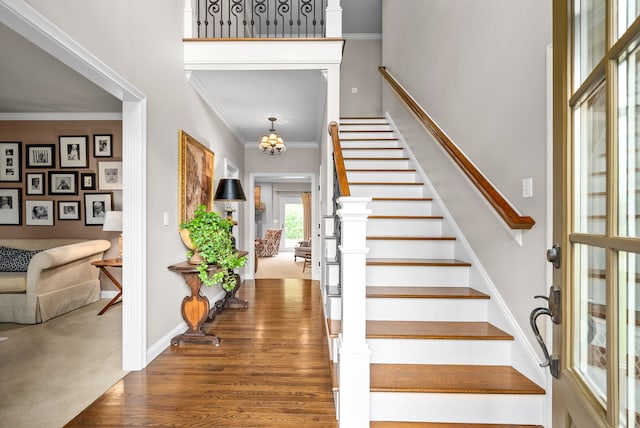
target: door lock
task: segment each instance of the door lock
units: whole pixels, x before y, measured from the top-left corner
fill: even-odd
[[[547,261],[553,264],[554,268],[559,269],[561,265],[561,249],[559,245],[558,244],[554,244],[551,248],[547,250],[547,255],[546,253]]]

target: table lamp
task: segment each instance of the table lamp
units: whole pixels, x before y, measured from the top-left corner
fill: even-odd
[[[115,231],[122,232],[122,211],[106,211],[102,231]],[[122,262],[122,234],[121,232],[118,239],[119,253],[117,260]]]
[[[225,210],[228,220],[233,221],[233,209],[231,206],[231,202],[237,202],[246,201],[246,199],[241,183],[240,179],[232,179],[226,178],[220,179],[214,198],[217,201],[225,201]],[[231,229],[233,243],[235,249],[235,240]],[[233,224],[231,228],[233,228]]]

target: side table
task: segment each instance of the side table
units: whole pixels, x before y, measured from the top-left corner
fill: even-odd
[[[200,294],[201,283],[196,266],[187,261],[169,266],[168,269],[181,274],[184,280],[191,290],[191,295],[184,298],[182,302],[181,309],[182,315],[189,328],[186,332],[171,339],[171,345],[175,346],[181,342],[210,343],[219,346],[220,342],[218,337],[213,334],[208,334],[203,331],[203,326],[209,317],[209,311],[210,307],[208,298]],[[214,272],[219,269],[217,266],[210,266],[208,272]]]
[[[117,303],[121,299],[122,295],[122,286],[117,279],[115,279],[111,273],[107,269],[108,267],[115,268],[122,268],[122,260],[114,259],[106,259],[102,260],[97,260],[90,263],[99,268],[104,275],[117,287],[119,291],[115,297],[105,305],[105,306],[97,315],[101,315],[105,313],[113,304]]]

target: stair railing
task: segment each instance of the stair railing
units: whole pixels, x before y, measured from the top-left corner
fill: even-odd
[[[185,12],[190,13],[186,18],[191,22],[185,22],[193,29],[187,38],[320,38],[327,36],[327,11],[335,8],[330,5],[330,0],[187,0]]]
[[[351,427],[369,427],[370,363],[370,353],[366,338],[366,255],[368,251],[366,247],[366,227],[367,219],[371,212],[367,207],[371,197],[357,197],[351,196],[341,148],[338,125],[332,121],[328,129],[333,145],[334,169],[334,206],[336,238],[338,247],[336,253],[339,261],[340,273],[339,287],[342,300],[342,317],[341,322],[342,330],[339,336],[338,346],[339,362],[339,394],[338,417],[340,426]]]
[[[413,114],[418,121],[444,149],[486,199],[510,229],[515,230],[524,230],[531,229],[535,223],[534,218],[527,216],[521,216],[517,211],[464,154],[415,100],[389,72],[383,65],[379,70],[385,80],[404,104]]]

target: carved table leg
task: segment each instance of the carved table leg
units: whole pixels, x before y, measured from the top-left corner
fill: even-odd
[[[186,332],[171,339],[171,346],[176,346],[180,342],[211,343],[218,347],[220,341],[214,334],[208,334],[203,331],[203,326],[209,316],[209,302],[206,296],[200,295],[200,288],[201,284],[197,273],[183,272],[182,274],[185,281],[191,289],[191,296],[184,297],[181,307],[182,315],[189,328]]]

